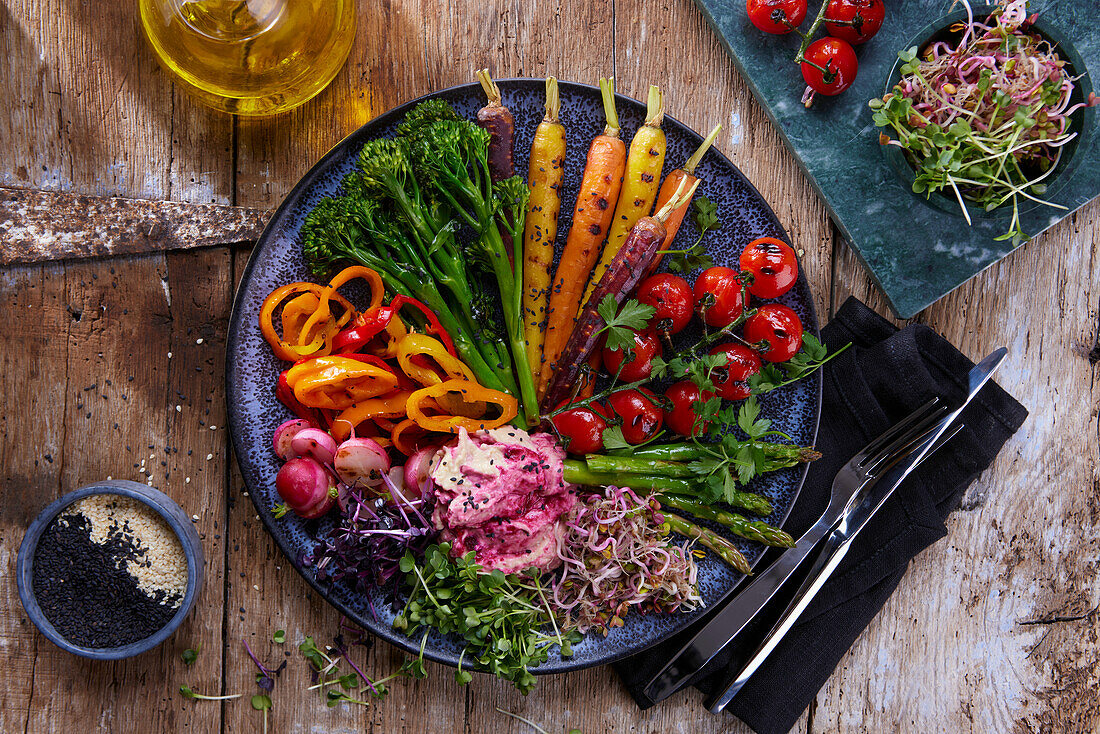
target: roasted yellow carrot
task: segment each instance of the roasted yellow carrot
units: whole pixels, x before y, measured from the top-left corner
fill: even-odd
[[[663,96],[658,86],[650,85],[647,105],[647,117],[644,124],[636,131],[629,148],[623,183],[608,236],[600,258],[590,278],[582,304],[588,300],[596,285],[636,222],[651,211],[657,194],[666,151],[666,137],[661,127],[664,115]]]
[[[622,182],[626,155],[625,145],[619,137],[619,125],[615,107],[613,78],[599,80],[606,121],[604,132],[593,139],[589,149],[584,172],[563,254],[551,284],[544,341],[544,358],[540,374],[539,393],[544,393],[562,350],[571,335],[578,313],[582,294],[610,224]]]
[[[543,337],[550,286],[550,269],[552,264],[561,202],[561,189],[564,172],[566,145],[566,130],[559,120],[560,101],[556,77],[546,79],[546,114],[537,128],[532,142],[528,175],[529,195],[524,234],[524,278],[523,307],[529,364],[536,383],[540,374],[543,356]]]
[[[665,205],[673,196],[682,182],[686,180],[689,187],[698,180],[694,175],[694,171],[705,154],[709,150],[721,129],[720,123],[714,127],[695,152],[685,163],[683,167],[668,174],[661,186],[655,206],[658,210]],[[691,200],[684,202],[681,206],[672,211],[666,223],[666,237],[660,248],[661,251],[668,250],[676,235],[688,210]],[[656,268],[662,255],[658,255],[651,266],[650,271]]]

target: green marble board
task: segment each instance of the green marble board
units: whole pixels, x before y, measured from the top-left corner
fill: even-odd
[[[799,102],[805,87],[799,68],[792,62],[800,40],[795,35],[777,36],[761,33],[748,22],[744,0],[695,0],[720,38],[754,94],[823,199],[837,227],[860,257],[900,318],[912,316],[1014,250],[1010,241],[995,241],[995,237],[1007,230],[1009,214],[1003,207],[991,213],[972,213],[973,225],[969,227],[956,203],[939,197],[928,199],[911,191],[906,169],[878,143],[879,129],[873,125],[867,100],[884,95],[899,50],[928,35],[944,16],[960,9],[949,0],[887,0],[887,19],[876,37],[858,49],[859,67],[856,82],[843,94],[831,98],[819,96],[808,111]],[[1100,148],[1093,133],[1097,108],[1083,110],[1081,135],[1068,165],[1054,175],[1044,199],[1066,206],[1065,210],[1040,205],[1020,206],[1024,231],[1034,237],[1100,194]],[[1091,72],[1100,73],[1100,0],[1037,0],[1029,4],[1029,12],[1037,12],[1046,35],[1076,50],[1065,54]],[[802,28],[808,28],[820,0],[810,0],[808,17]],[[1093,88],[1087,76],[1079,81],[1085,95]]]

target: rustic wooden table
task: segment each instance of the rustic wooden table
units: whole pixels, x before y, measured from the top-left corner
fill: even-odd
[[[8,269],[0,273],[0,466],[4,476],[0,498],[0,643],[6,670],[0,682],[0,731],[260,731],[260,717],[245,698],[225,703],[183,700],[180,684],[211,694],[256,691],[242,638],[267,660],[282,657],[271,631],[284,627],[290,641],[332,638],[339,616],[304,585],[263,529],[243,493],[224,426],[224,344],[233,291],[249,251],[226,248]],[[472,79],[472,70],[487,65],[495,75],[556,76],[589,82],[613,72],[622,92],[637,97],[658,81],[673,115],[700,131],[724,123],[718,145],[760,189],[804,254],[819,313],[826,319],[852,293],[884,311],[879,297],[690,0],[430,3],[405,0],[361,3],[358,39],[347,65],[327,91],[292,113],[266,120],[237,120],[200,108],[171,84],[139,40],[133,2],[5,0],[0,7],[0,185],[110,195],[274,207],[300,175],[334,143],[374,115],[418,95]],[[1100,204],[1095,202],[918,316],[975,358],[1004,343],[1011,351],[998,379],[1032,411],[1027,423],[970,491],[950,522],[950,536],[920,556],[888,605],[854,647],[799,723],[796,731],[1097,731],[1100,721],[1095,685],[1100,673],[1097,575],[1100,553],[1097,403],[1100,387],[1087,355],[1095,341],[1100,293]],[[51,498],[105,476],[137,479],[142,458],[159,486],[199,519],[208,564],[206,584],[195,613],[161,649],[122,663],[94,663],[64,655],[34,630],[18,601],[13,575],[17,547],[30,520]],[[460,689],[448,669],[432,664],[426,681],[395,684],[388,698],[369,707],[327,707],[306,688],[307,674],[295,653],[275,692],[270,731],[532,731],[496,708],[524,716],[555,732],[697,732],[746,731],[734,718],[710,716],[694,691],[644,713],[637,710],[609,668],[544,679],[527,698],[485,676]],[[402,656],[380,643],[360,660],[368,673],[380,675],[396,667]],[[201,644],[198,661],[187,669],[178,654]]]

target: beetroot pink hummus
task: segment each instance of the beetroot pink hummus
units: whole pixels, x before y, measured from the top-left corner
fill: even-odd
[[[476,561],[485,568],[511,573],[526,569],[551,570],[560,564],[558,550],[564,534],[562,516],[577,502],[572,486],[563,480],[564,451],[553,437],[544,433],[529,434],[521,429],[507,426],[473,434],[461,430],[456,441],[439,452],[431,468],[431,477],[436,486],[436,504],[432,520],[444,539],[452,543],[452,554],[459,556],[474,550]]]

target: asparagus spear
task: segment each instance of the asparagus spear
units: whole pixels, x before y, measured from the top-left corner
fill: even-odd
[[[564,465],[564,480],[574,484],[597,486],[625,486],[638,490],[653,490],[691,496],[699,494],[698,483],[691,479],[655,474],[642,474],[593,471],[586,462],[578,460],[565,460]],[[728,504],[762,516],[771,515],[772,507],[768,499],[760,495],[742,491],[734,491],[731,496],[725,498]],[[622,457],[607,457],[615,459]]]
[[[751,521],[740,515],[723,511],[689,499],[666,494],[661,496],[660,501],[664,506],[690,514],[697,518],[716,522],[728,528],[734,533],[747,539],[771,546],[787,548],[794,547],[795,540],[786,532],[760,521]]]
[[[694,524],[676,515],[665,514],[665,521],[672,531],[696,540],[702,545],[713,551],[724,561],[746,575],[751,575],[751,569],[747,560],[731,542],[707,529]]]
[[[701,459],[709,456],[706,446],[693,443],[681,443],[644,447],[636,450],[631,454],[631,458],[665,461],[688,461]],[[812,448],[793,445],[758,441],[756,445],[760,447],[768,459],[775,462],[789,462],[775,468],[785,468],[800,463],[808,463],[821,458],[821,453]]]

